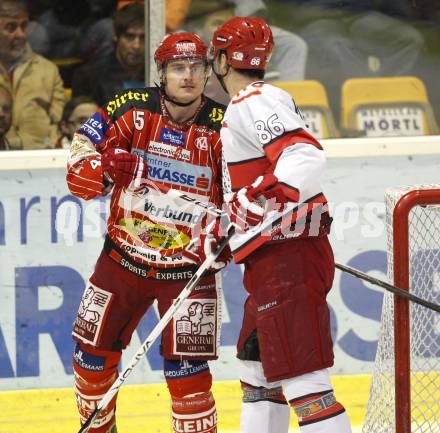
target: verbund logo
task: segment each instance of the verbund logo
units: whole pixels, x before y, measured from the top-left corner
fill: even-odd
[[[166,128],[162,128],[160,132],[160,140],[161,142],[171,144],[175,146],[179,146],[183,147],[185,143],[186,138],[186,134],[182,132],[173,131],[173,130]]]

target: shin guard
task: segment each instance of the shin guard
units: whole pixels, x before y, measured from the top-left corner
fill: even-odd
[[[83,424],[96,408],[99,402],[117,378],[117,367],[122,353],[116,352],[101,351],[89,346],[78,343],[75,349],[73,367],[74,371],[75,389],[78,411],[80,415],[81,424]],[[116,431],[115,422],[115,415],[116,395],[109,404],[100,414],[95,420],[89,431],[91,433],[107,433],[112,431]]]

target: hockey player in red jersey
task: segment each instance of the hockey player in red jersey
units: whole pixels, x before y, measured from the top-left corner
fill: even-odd
[[[271,29],[262,18],[233,17],[214,32],[209,52],[214,72],[231,97],[224,117],[221,134],[228,176],[223,177],[231,221],[238,227],[238,234],[230,241],[235,262],[244,264],[244,283],[249,295],[245,304],[243,323],[237,347],[241,368],[240,376],[243,392],[241,433],[284,433],[288,431],[290,405],[296,414],[302,433],[349,433],[351,429],[344,408],[335,398],[327,369],[334,364],[329,314],[326,296],[331,288],[334,275],[334,257],[327,237],[331,221],[327,209],[327,202],[320,185],[325,165],[324,152],[319,142],[308,132],[300,112],[289,94],[278,88],[264,83],[264,71],[271,56],[273,41]],[[272,230],[261,232],[261,222],[269,217],[275,220]],[[290,208],[292,212],[287,218],[284,213]]]
[[[202,92],[210,71],[206,56],[207,46],[195,34],[179,33],[166,36],[154,54],[161,81],[160,87],[131,89],[117,95],[90,118],[74,135],[69,154],[67,181],[71,193],[87,200],[111,192],[110,212],[107,235],[93,274],[87,284],[74,325],[73,338],[77,342],[73,359],[75,390],[81,422],[85,421],[117,377],[117,369],[121,356],[141,318],[157,299],[160,316],[164,314],[197,269],[197,264],[178,253],[183,251],[207,220],[203,210],[166,192],[172,187],[198,200],[222,206],[220,129],[224,107],[205,97]],[[211,389],[212,379],[207,360],[216,359],[220,340],[221,285],[219,272],[229,258],[226,250],[185,302],[162,334],[161,351],[164,358],[164,373],[172,400],[172,421],[175,432],[216,433],[217,418],[215,404]],[[90,433],[116,433],[116,397],[94,422]],[[197,261],[203,261],[204,248],[200,248],[201,254]]]

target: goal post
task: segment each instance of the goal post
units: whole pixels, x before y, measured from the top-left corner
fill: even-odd
[[[422,306],[413,304],[406,299],[389,294],[385,294],[383,303],[380,332],[366,416],[362,433],[440,433],[440,315]],[[388,277],[393,284],[431,302],[440,304],[440,184],[399,187],[387,189],[385,197],[386,207]]]

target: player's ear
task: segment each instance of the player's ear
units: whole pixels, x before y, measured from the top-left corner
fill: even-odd
[[[227,55],[225,51],[220,51],[217,57],[216,61],[218,62],[217,65],[219,68],[220,73],[222,74],[226,72],[228,68],[228,62]]]

